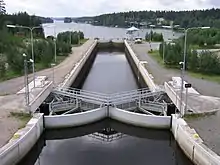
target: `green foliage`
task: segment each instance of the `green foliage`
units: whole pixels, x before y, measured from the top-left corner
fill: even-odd
[[[162,33],[157,33],[155,32],[153,33],[152,29],[149,34],[148,31],[145,36],[145,40],[148,41],[160,42],[164,40],[163,37]]]
[[[220,59],[218,55],[210,52],[208,51],[204,51],[200,53],[198,53],[195,50],[191,51],[191,49],[187,49],[186,64],[186,69],[190,71],[198,72],[206,74],[220,74]],[[182,42],[177,42],[174,44],[165,44],[165,65],[169,67],[171,67],[180,68],[179,63],[183,58],[183,44],[180,43]],[[163,48],[162,43],[159,50],[160,56],[162,59]]]
[[[164,24],[164,25],[169,24],[170,21],[173,21],[173,23],[180,26],[185,28],[190,27],[194,27],[207,26],[220,28],[220,9],[216,9],[212,8],[214,9],[203,10],[183,11],[135,11],[116,13],[100,15],[93,18],[93,24],[97,25],[110,26],[115,26],[117,25],[121,27],[127,27],[139,23],[144,22],[153,24],[157,24],[157,18],[163,18],[166,20]]]
[[[77,31],[73,32],[67,31],[68,32],[63,32],[58,34],[57,39],[60,43],[61,42],[70,43],[74,45],[75,44],[79,44],[80,39],[84,39],[84,35],[83,33],[79,31],[80,32],[75,32]]]
[[[188,31],[187,40],[188,44],[197,45],[201,46],[202,47],[207,46],[205,45],[210,46],[217,44],[220,44],[220,29],[212,28],[209,29],[200,29],[190,30]]]

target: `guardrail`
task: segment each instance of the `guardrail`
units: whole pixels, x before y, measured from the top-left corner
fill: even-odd
[[[123,104],[123,103],[135,101],[145,99],[145,98],[157,96],[164,93],[163,91],[152,92],[146,88],[123,92],[122,93],[110,94],[109,95],[96,92],[94,92],[82,90],[71,88],[57,88],[52,92],[55,94],[61,95],[63,96],[67,96],[71,98],[80,100],[91,103],[100,105],[107,104],[111,104],[116,105]]]

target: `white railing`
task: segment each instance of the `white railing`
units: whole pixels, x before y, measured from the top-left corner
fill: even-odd
[[[80,100],[82,101],[100,105],[106,104],[117,105],[130,102],[141,100],[151,97],[157,96],[163,94],[164,92],[162,91],[152,92],[148,89],[146,88],[129,91],[113,94],[106,94],[95,92],[88,91],[72,88],[57,88],[52,92],[59,95],[66,96],[71,98]]]

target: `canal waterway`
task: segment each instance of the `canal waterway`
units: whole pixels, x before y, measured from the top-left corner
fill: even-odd
[[[178,165],[190,165],[192,164],[179,148],[169,131],[146,129],[124,124],[108,119],[96,123],[85,126],[73,128],[56,130],[46,130],[42,137],[35,146],[23,160],[17,165],[89,165],[135,165]],[[118,92],[128,90],[137,89],[136,82],[126,58],[122,52],[99,52],[90,71],[88,76],[84,82],[83,89],[97,92],[110,93]]]
[[[95,60],[93,65],[86,79],[82,88],[85,90],[99,92],[108,94],[120,92],[125,91],[129,91],[138,88],[130,66],[123,52],[98,52],[98,53]]]

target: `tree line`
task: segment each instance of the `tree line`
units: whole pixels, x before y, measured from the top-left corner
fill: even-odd
[[[174,23],[172,24],[179,25],[184,28],[193,27],[208,26],[213,27],[220,28],[220,9],[216,9],[212,8],[214,9],[201,10],[183,11],[136,11],[124,12],[108,14],[105,14],[93,17],[93,24],[97,25],[108,26],[116,26],[125,27],[133,25],[140,25],[141,22],[145,22],[149,24],[157,24],[157,18],[163,18],[166,20],[162,23],[165,25],[170,25],[170,21]]]
[[[145,36],[145,40],[147,41],[162,42],[164,40],[163,35],[162,33],[158,33],[154,32],[151,30],[148,34],[148,31]]]
[[[220,58],[219,54],[210,52],[211,51],[206,50],[199,52],[195,50],[192,49],[188,43],[187,49],[186,62],[186,70],[208,74],[220,74]],[[160,44],[159,53],[162,59],[164,55],[164,64],[169,67],[176,68],[180,68],[179,61],[183,61],[184,51],[184,46],[183,41],[176,41],[172,43],[164,43]]]
[[[42,17],[31,16],[26,13],[18,13],[13,15],[1,14],[0,17],[0,74],[1,80],[9,78],[8,75],[10,73],[14,75],[22,75],[23,71],[24,59],[22,55],[25,53],[28,59],[32,58],[32,50],[30,36],[30,32],[31,31],[17,28],[7,28],[6,25],[9,24],[17,24],[23,26],[27,26],[31,27],[36,26],[40,26],[42,23]],[[55,47],[56,43],[56,52],[57,56],[67,56],[71,51],[71,45],[79,43],[79,40],[84,38],[84,34],[81,32],[66,32],[58,34],[56,39],[52,36],[45,38],[43,28],[39,29],[33,31],[34,35],[34,39],[33,43],[35,62],[36,69],[42,69],[50,66],[51,63],[54,63]],[[67,38],[67,34],[70,34],[71,38],[71,43]],[[29,71],[31,71],[31,67],[29,67]]]

